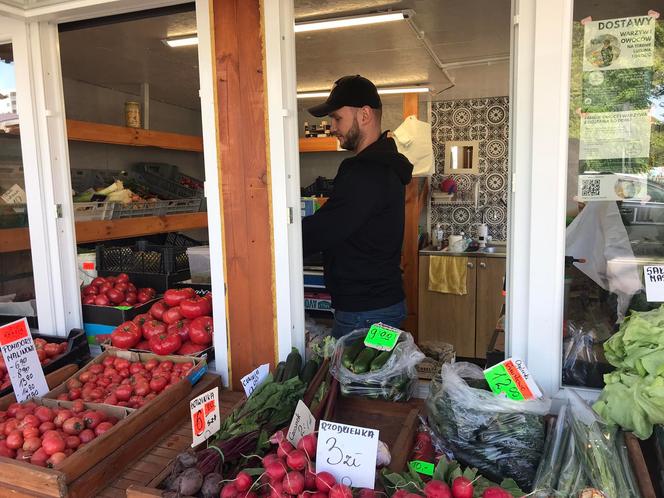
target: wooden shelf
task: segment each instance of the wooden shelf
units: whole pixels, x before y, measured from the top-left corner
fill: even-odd
[[[69,140],[112,144],[145,147],[151,146],[166,149],[199,152],[203,151],[202,137],[150,130],[72,120],[67,120],[67,132]]]
[[[323,137],[319,138],[299,138],[299,152],[332,152],[341,151],[338,140],[334,137]]]
[[[207,227],[207,212],[180,214],[171,215],[101,221],[87,221],[75,222],[77,243],[84,243],[135,237]],[[28,228],[0,229],[0,253],[19,251],[30,249],[29,233]]]

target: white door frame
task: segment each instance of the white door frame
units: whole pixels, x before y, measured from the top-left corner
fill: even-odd
[[[186,3],[182,0],[143,0],[138,7],[136,0],[75,0],[50,6],[21,10],[0,4],[0,41],[12,41],[14,47],[22,152],[26,178],[39,180],[26,182],[29,207],[29,221],[40,331],[65,335],[69,329],[82,324],[77,277],[76,248],[64,103],[57,24],[62,23]],[[196,0],[196,11],[199,36],[199,69],[207,201],[213,294],[217,296],[213,303],[215,319],[214,343],[216,356],[213,368],[221,375],[224,385],[228,385],[228,354],[224,265],[218,174],[212,43],[210,11],[210,0]]]

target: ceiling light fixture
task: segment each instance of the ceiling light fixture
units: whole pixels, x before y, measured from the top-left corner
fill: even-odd
[[[196,34],[192,34],[194,35],[189,35],[173,37],[170,37],[162,40],[163,43],[171,47],[177,47],[197,45],[198,43],[198,38]]]
[[[421,93],[427,93],[430,91],[430,87],[416,86],[405,86],[403,87],[394,87],[378,88],[378,93],[382,95],[389,94]],[[297,99],[323,98],[328,98],[330,91],[321,91],[319,92],[301,92],[297,93]]]
[[[294,29],[296,33],[348,27],[381,23],[399,21],[407,19],[414,15],[414,10],[406,9],[408,10],[394,11],[380,13],[327,19],[321,20],[296,23]]]

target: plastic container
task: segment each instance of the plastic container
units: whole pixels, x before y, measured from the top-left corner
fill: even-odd
[[[171,214],[198,212],[200,208],[202,199],[200,198],[190,198],[186,199],[179,199],[156,201],[133,202],[126,204],[116,204],[113,213],[113,219],[129,218],[134,217],[163,216]]]
[[[112,202],[74,202],[73,207],[74,217],[76,221],[108,220],[112,219],[115,207],[119,204]]]
[[[77,254],[78,277],[80,285],[89,285],[93,279],[97,277],[96,258],[96,252],[92,252],[88,253]]]
[[[186,251],[189,262],[190,274],[192,283],[211,283],[211,271],[209,246],[199,246],[197,247],[188,247]]]

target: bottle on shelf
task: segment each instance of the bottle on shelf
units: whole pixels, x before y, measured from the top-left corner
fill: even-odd
[[[304,137],[306,138],[310,138],[310,136],[311,136],[309,123],[306,120],[304,123]]]

